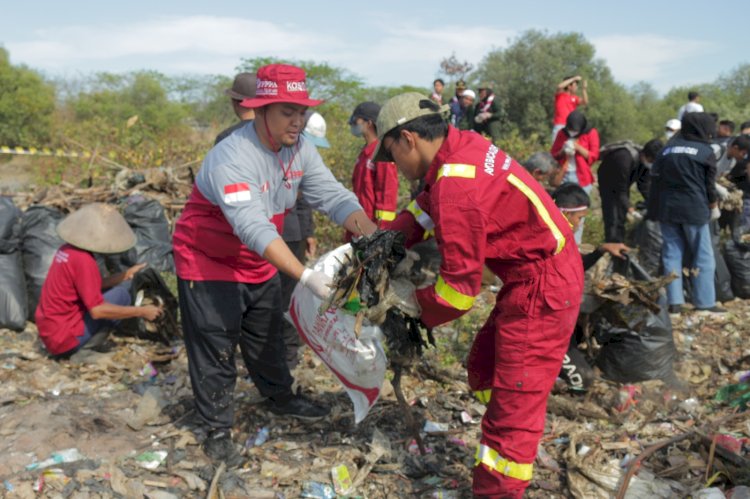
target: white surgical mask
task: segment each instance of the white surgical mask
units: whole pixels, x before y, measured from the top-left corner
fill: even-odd
[[[667,140],[671,139],[675,134],[676,132],[672,130],[666,130],[665,132],[665,136]]]

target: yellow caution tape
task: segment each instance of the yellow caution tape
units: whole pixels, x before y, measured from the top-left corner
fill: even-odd
[[[11,146],[0,146],[0,154],[25,155],[30,155],[56,157],[90,158],[93,153],[86,151],[68,151],[63,149],[39,148],[9,147]]]

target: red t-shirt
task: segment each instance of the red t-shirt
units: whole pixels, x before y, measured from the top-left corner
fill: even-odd
[[[102,293],[102,278],[95,260],[92,254],[79,248],[66,244],[56,252],[43,286],[35,317],[39,335],[49,353],[57,355],[67,352],[79,346],[78,338],[84,334],[84,313],[105,302]]]
[[[580,99],[577,95],[562,91],[555,94],[555,109],[553,123],[555,125],[565,125],[568,115],[577,108],[580,103]]]

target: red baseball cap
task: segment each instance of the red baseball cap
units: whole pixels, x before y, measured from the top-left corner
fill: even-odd
[[[246,108],[257,108],[276,103],[288,103],[311,107],[321,104],[323,100],[310,99],[307,91],[305,70],[295,66],[282,64],[271,64],[259,68],[257,72],[255,97],[243,100],[240,105]]]

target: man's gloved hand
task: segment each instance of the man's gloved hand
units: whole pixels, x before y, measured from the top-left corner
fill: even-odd
[[[729,197],[729,193],[728,189],[721,185],[717,183],[716,182],[715,186],[717,193],[718,198],[723,201],[727,199]]]
[[[309,269],[305,269],[300,279],[300,283],[313,292],[316,296],[322,300],[326,300],[331,292],[332,278],[322,272]]]
[[[491,113],[489,112],[483,112],[476,115],[475,120],[478,123],[482,123],[486,121],[491,115]]]
[[[714,206],[711,210],[710,215],[710,221],[714,221],[719,219],[721,215],[721,212],[718,206]]]

